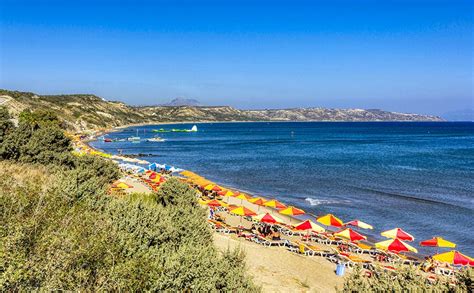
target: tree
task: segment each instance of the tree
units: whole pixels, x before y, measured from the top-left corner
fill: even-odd
[[[4,138],[14,127],[14,125],[12,121],[11,122],[11,117],[6,107],[2,106],[0,108],[0,143],[2,143],[4,139]]]
[[[57,164],[58,159],[63,157],[62,155],[72,150],[71,142],[69,138],[65,136],[64,132],[56,126],[44,126],[34,131],[26,144],[20,147],[21,156],[20,157],[20,161],[29,163],[52,164]]]

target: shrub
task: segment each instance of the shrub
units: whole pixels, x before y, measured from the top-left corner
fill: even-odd
[[[0,143],[2,143],[4,138],[8,133],[8,132],[12,130],[14,126],[12,120],[11,122],[11,117],[6,107],[2,106],[0,106]]]
[[[67,184],[75,185],[73,181],[66,181],[61,177],[64,172],[49,168],[12,165],[0,162],[0,221],[5,224],[0,226],[0,291],[69,290],[96,291],[145,291],[218,291],[251,292],[257,290],[246,276],[242,253],[226,251],[222,257],[212,245],[211,232],[204,219],[206,215],[196,203],[194,192],[182,183],[173,180],[163,185],[162,195],[136,195],[120,198],[104,196],[100,192],[83,194],[79,199],[72,193],[77,190]],[[164,205],[157,200],[165,194],[173,200]],[[182,192],[173,194],[173,190]],[[102,165],[98,170],[104,170]]]
[[[350,276],[346,278],[343,288],[340,292],[428,292],[468,292],[472,287],[473,274],[471,269],[465,269],[458,275],[456,285],[452,286],[450,279],[441,277],[434,283],[430,283],[425,276],[421,275],[419,270],[415,267],[411,266],[399,266],[395,272],[389,272],[377,269],[373,275],[369,278],[363,274],[361,267],[356,267]]]

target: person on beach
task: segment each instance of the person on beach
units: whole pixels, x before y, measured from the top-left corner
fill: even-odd
[[[281,240],[281,235],[277,228],[275,227],[273,227],[273,231],[271,235],[271,239],[274,240]]]
[[[214,209],[213,207],[210,208],[209,219],[214,219],[215,214]]]

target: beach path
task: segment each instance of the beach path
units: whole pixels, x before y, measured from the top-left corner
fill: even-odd
[[[235,235],[230,236],[214,233],[214,241],[217,248],[224,252],[227,248],[234,249],[240,247],[246,254],[246,264],[248,268],[248,273],[253,277],[254,283],[262,287],[263,292],[335,292],[337,287],[342,289],[344,278],[336,276],[335,271],[335,265],[323,258],[316,257],[312,258],[296,254],[278,247],[264,247],[258,244],[237,238]]]

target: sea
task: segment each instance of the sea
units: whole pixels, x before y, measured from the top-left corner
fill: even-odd
[[[384,240],[380,232],[389,229],[400,227],[415,236],[415,245],[423,253],[434,253],[434,248],[420,248],[417,242],[439,236],[456,243],[459,251],[474,256],[474,134],[474,123],[468,122],[254,122],[244,123],[207,123],[145,126],[126,128],[105,136],[114,140],[137,136],[142,137],[140,142],[111,142],[95,141],[91,145],[108,153],[137,155],[142,153],[142,159],[193,171],[221,185],[247,192],[252,195],[273,198],[298,207],[315,216],[332,213],[345,221],[358,219],[373,225],[375,230],[362,231],[375,240]],[[189,129],[197,124],[198,132],[173,132],[153,133],[154,129]],[[157,136],[164,138],[165,142],[146,142],[146,138]]]

